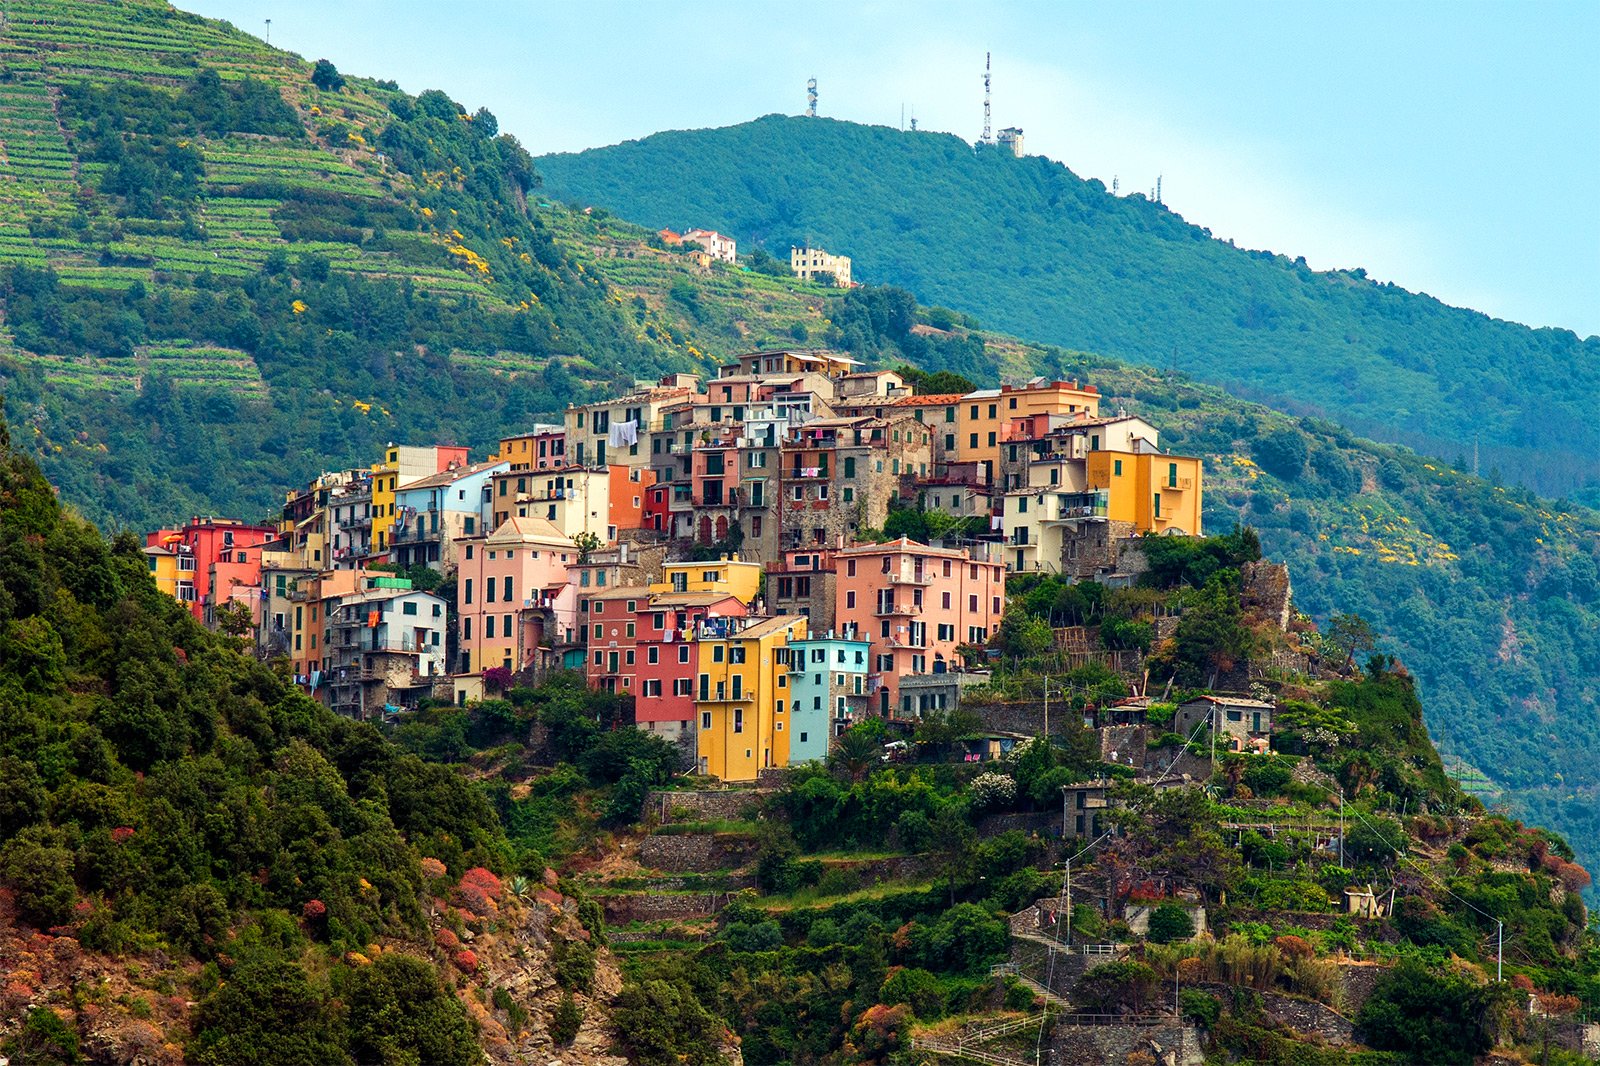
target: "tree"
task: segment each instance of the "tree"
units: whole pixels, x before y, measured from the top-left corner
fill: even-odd
[[[1156,907],[1150,916],[1147,938],[1154,943],[1165,944],[1192,938],[1194,934],[1194,925],[1188,911],[1180,905],[1172,901],[1164,901]]]
[[[192,1017],[193,1038],[188,1048],[188,1060],[206,1066],[268,1066],[315,1062],[346,1065],[351,1061],[340,1041],[336,1016],[323,994],[312,988],[302,968],[287,959],[275,957],[239,965],[229,979],[198,1004]]]
[[[851,783],[859,782],[876,761],[881,744],[882,728],[869,729],[867,721],[854,725],[836,738],[832,749],[827,756],[827,764]]]
[[[1305,467],[1308,456],[1308,448],[1304,434],[1292,429],[1281,429],[1256,440],[1252,446],[1255,459],[1263,469],[1285,481],[1297,481]]]
[[[255,620],[248,606],[240,601],[230,599],[217,606],[214,611],[216,627],[221,632],[236,639],[245,637],[255,629]]]
[[[1355,656],[1359,652],[1376,650],[1376,639],[1370,624],[1357,613],[1341,613],[1333,616],[1330,620],[1326,638],[1344,657],[1346,671],[1353,669]]]
[[[465,1066],[482,1060],[467,1014],[458,999],[442,986],[437,970],[423,959],[388,951],[370,965],[357,968],[351,976],[348,995],[350,1051],[358,1062],[397,1066],[419,1063]]]
[[[337,92],[345,86],[345,80],[332,62],[326,59],[318,59],[315,64],[311,77],[312,84],[323,91],[330,92]]]
[[[627,1052],[631,1060],[643,1066],[714,1066],[723,1060],[719,1050],[723,1040],[723,1027],[704,1006],[693,988],[681,980],[668,978],[635,979],[630,976],[625,981],[611,1014],[618,1041]]]
[[[576,535],[572,540],[578,551],[578,565],[585,565],[594,552],[603,546],[603,543],[597,535],[591,531],[585,530]]]

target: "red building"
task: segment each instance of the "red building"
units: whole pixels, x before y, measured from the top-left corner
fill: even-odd
[[[694,730],[695,709],[692,682],[698,668],[698,646],[695,639],[697,629],[709,620],[747,616],[748,608],[734,596],[715,592],[656,593],[639,613],[636,622],[637,644],[635,720],[639,728],[661,734],[670,741]]]
[[[240,600],[256,618],[260,594],[261,546],[278,535],[274,528],[225,518],[195,517],[179,529],[163,529],[147,535],[147,546],[170,552],[175,558],[171,588],[162,569],[153,567],[160,588],[188,606],[195,618],[208,625],[215,625],[217,607],[229,600]]]

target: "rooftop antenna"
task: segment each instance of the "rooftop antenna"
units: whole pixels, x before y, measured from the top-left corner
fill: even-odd
[[[266,31],[265,42],[270,45],[270,35],[272,20],[269,18],[265,20],[265,27]]]
[[[979,143],[986,144],[993,144],[991,129],[991,54],[986,52],[985,72],[983,77],[984,93],[983,113],[984,117],[982,135]]]
[[[808,80],[807,85],[808,104],[806,112],[806,117],[817,117],[817,111],[818,94],[817,85],[817,79],[813,77]]]

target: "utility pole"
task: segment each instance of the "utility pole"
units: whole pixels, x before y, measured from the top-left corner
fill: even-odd
[[[1341,787],[1340,794],[1340,823],[1339,846],[1339,864],[1342,869],[1344,866],[1344,850],[1345,828],[1344,793]]]
[[[1070,953],[1070,947],[1072,912],[1071,893],[1070,867],[1071,859],[1066,862],[1066,891],[1065,895],[1066,901],[1066,930],[1065,939]]]
[[[1502,982],[1503,941],[1503,920],[1497,920],[1497,983]]]
[[[1048,675],[1045,675],[1044,682],[1043,719],[1044,736],[1047,746],[1047,750],[1050,743],[1048,691],[1049,683]]]

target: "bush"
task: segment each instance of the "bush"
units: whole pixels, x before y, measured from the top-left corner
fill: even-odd
[[[588,992],[592,986],[595,972],[595,951],[586,942],[579,940],[562,940],[557,942],[554,954],[554,972],[558,985],[566,991]]]
[[[885,981],[879,992],[878,1001],[886,1005],[903,1004],[909,1005],[919,1020],[928,1021],[941,1017],[945,1011],[946,995],[940,980],[934,973],[918,968],[904,968],[896,971]]]
[[[1039,998],[1032,988],[1018,981],[1013,980],[1007,983],[1003,1004],[1006,1010],[1022,1012],[1031,1010]]]
[[[1184,1017],[1202,1028],[1210,1028],[1214,1026],[1221,1012],[1222,1003],[1213,996],[1197,989],[1182,989],[1179,995],[1179,1003],[1181,1012]]]
[[[350,1053],[361,1063],[401,1064],[415,1062],[448,1066],[467,1066],[482,1060],[470,1021],[460,1001],[442,985],[437,971],[423,960],[396,952],[386,952],[369,965],[350,972],[347,993]]]
[[[781,928],[776,921],[768,920],[757,922],[731,922],[722,932],[721,937],[728,945],[731,950],[739,952],[759,952],[776,950],[784,944]]]
[[[640,1066],[713,1066],[722,1059],[719,1050],[724,1027],[702,1004],[694,989],[681,980],[655,979],[640,981],[626,980],[613,1010],[612,1019],[619,1043],[632,1061]]]
[[[1085,972],[1074,987],[1074,1000],[1095,1013],[1140,1013],[1155,989],[1157,978],[1155,971],[1147,965],[1132,961],[1116,961],[1093,967]]]
[[[1494,1047],[1502,1025],[1502,1011],[1516,991],[1505,985],[1477,985],[1461,973],[1435,971],[1416,959],[1406,959],[1381,979],[1355,1019],[1361,1040],[1376,1048],[1407,1053],[1413,1061],[1432,1063],[1467,1063]]]
[[[567,1046],[571,1044],[581,1028],[584,1017],[584,1011],[576,1002],[571,992],[564,992],[550,1019],[548,1030],[552,1041],[558,1046]]]
[[[1195,932],[1194,925],[1189,913],[1184,907],[1168,900],[1157,906],[1150,916],[1147,938],[1154,943],[1164,944],[1191,939]]]

